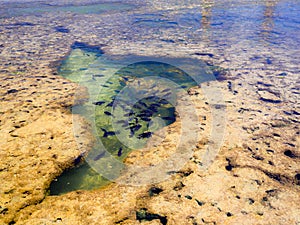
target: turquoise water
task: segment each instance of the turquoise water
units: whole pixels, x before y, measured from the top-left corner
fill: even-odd
[[[98,138],[99,142],[88,155],[90,162],[97,163],[104,167],[111,156],[121,163],[132,150],[143,148],[154,133],[156,131],[172,123],[176,120],[176,102],[177,94],[183,91],[186,92],[189,88],[197,85],[197,82],[188,74],[179,68],[164,62],[155,61],[150,59],[132,63],[127,60],[116,60],[108,59],[99,48],[81,43],[74,43],[70,55],[64,60],[59,68],[60,75],[87,88],[89,95],[89,99],[83,104],[74,106],[72,110],[73,114],[80,114],[93,124],[95,128],[94,135]],[[59,194],[78,189],[91,189],[98,188],[110,182],[101,175],[93,170],[85,160],[70,170],[66,171],[51,184],[50,193],[54,195]],[[208,79],[200,74],[198,77],[198,82]],[[81,91],[77,93],[79,99],[82,95]],[[116,172],[112,169],[112,173]]]
[[[37,15],[41,15],[48,12],[70,12],[80,14],[98,14],[114,10],[128,10],[134,7],[133,5],[122,3],[117,2],[113,3],[98,3],[90,4],[74,5],[70,4],[62,5],[49,4],[40,2],[35,2],[31,3],[6,3],[0,10],[0,18],[15,17],[20,16]]]

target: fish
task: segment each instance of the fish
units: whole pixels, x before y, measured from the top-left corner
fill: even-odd
[[[154,103],[149,106],[151,107],[160,107],[160,104],[156,103]]]
[[[149,88],[150,90],[157,86],[158,85],[154,84],[150,87]]]
[[[114,103],[114,101],[111,102],[105,106],[109,107],[112,107]]]
[[[156,90],[156,91],[151,92],[151,95],[156,96],[157,93],[158,95],[159,91],[160,90]]]
[[[152,115],[152,113],[141,113],[136,116],[140,117],[151,117]]]
[[[151,106],[148,108],[150,109],[154,112],[158,112],[159,111],[155,108],[157,107]]]
[[[131,125],[130,130],[134,132],[139,130],[142,126],[139,124],[133,126],[132,127]]]
[[[169,92],[164,95],[161,97],[166,98],[168,97],[173,93]]]
[[[148,138],[152,136],[152,132],[145,132],[139,135],[138,136],[139,139],[144,138]]]
[[[172,89],[169,88],[162,90],[162,93],[167,92],[171,90]]]
[[[134,112],[130,111],[129,113],[123,115],[126,116],[130,116],[134,115]]]
[[[115,122],[118,124],[122,124],[122,127],[125,127],[129,126],[129,122],[126,120],[119,120]]]
[[[119,158],[122,154],[122,149],[123,151],[122,147],[120,147],[117,154]]]
[[[228,81],[228,86],[227,84],[229,91],[232,91],[232,82],[230,81]]]
[[[91,76],[95,77],[104,77],[104,75],[102,74],[96,74]]]
[[[96,161],[103,157],[104,156],[106,152],[104,151],[102,152],[96,156],[93,160]]]
[[[105,103],[105,101],[99,101],[97,102],[93,102],[94,105],[98,105],[99,106]]]
[[[100,129],[104,132],[103,137],[107,137],[116,135],[117,133],[113,131],[108,131],[103,128]]]
[[[143,117],[140,118],[140,119],[147,122],[151,121],[151,118]]]
[[[151,109],[147,109],[143,111],[142,110],[142,114],[144,114],[148,116],[148,117],[153,115],[153,111]]]
[[[160,102],[162,104],[168,104],[169,102],[168,101],[164,99],[160,99],[159,103]]]
[[[104,115],[105,114],[109,116],[113,116],[110,112],[106,111],[104,111]]]
[[[138,122],[138,118],[134,117],[131,117],[131,119],[130,117],[128,121],[131,121],[136,120],[134,122],[130,122],[130,125],[137,124]]]

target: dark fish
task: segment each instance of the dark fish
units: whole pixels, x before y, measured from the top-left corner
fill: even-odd
[[[134,132],[138,130],[142,127],[140,124],[136,124],[138,125],[131,126],[130,129],[130,130]]]
[[[121,91],[117,90],[114,90],[115,93],[119,93]]]
[[[105,103],[105,101],[100,101],[96,102],[93,102],[94,105],[101,105]]]
[[[152,116],[153,114],[153,113],[152,109],[147,109],[143,111],[142,112],[142,113],[148,115],[148,116]]]
[[[155,91],[150,93],[155,96],[155,95],[159,93],[159,90],[157,90]]]
[[[161,97],[166,98],[172,94],[171,92],[167,93]]]
[[[106,111],[104,111],[105,114],[109,116],[113,116],[110,112]]]
[[[94,158],[94,161],[96,161],[103,157],[104,156],[106,152],[104,151],[98,155]]]
[[[147,122],[151,121],[151,118],[143,117],[140,118],[140,119]]]
[[[162,93],[167,92],[171,90],[170,88],[166,88],[168,89],[164,89],[162,92]]]
[[[101,85],[104,87],[108,88],[110,86],[106,85]]]
[[[140,117],[151,117],[152,115],[152,113],[141,113],[136,116]]]
[[[103,137],[107,137],[116,135],[116,132],[112,131],[107,131],[103,128],[100,129],[104,132]]]
[[[129,121],[136,120],[134,122],[130,122],[130,125],[137,124],[138,122],[138,118],[135,117],[131,117],[130,119],[129,117]]]
[[[166,101],[168,100],[162,99],[159,101],[161,104],[168,104],[170,102]]]
[[[157,103],[154,103],[149,106],[151,107],[159,107],[161,105]]]
[[[230,81],[229,80],[227,84],[229,91],[232,91],[232,82]]]
[[[205,56],[213,57],[215,55],[211,53],[201,52],[197,52],[195,53],[194,54],[194,55]]]
[[[122,154],[122,149],[123,151],[122,147],[120,147],[117,154],[119,158]]]
[[[130,111],[129,113],[123,115],[126,116],[130,116],[134,115],[134,112]]]
[[[96,74],[91,76],[95,77],[104,77],[104,75],[102,74]]]
[[[58,26],[54,28],[56,29],[55,30],[58,32],[64,33],[68,33],[71,31],[69,29],[62,26]]]
[[[114,101],[111,102],[105,106],[109,107],[112,107],[114,103]]]
[[[157,107],[151,106],[148,108],[150,109],[154,112],[158,112],[156,108]]]
[[[139,135],[138,136],[139,139],[144,138],[148,138],[152,136],[152,132],[145,132]]]
[[[157,86],[158,85],[154,84],[150,87],[149,88],[150,90]]]
[[[88,69],[89,68],[79,68],[80,71],[84,71]]]

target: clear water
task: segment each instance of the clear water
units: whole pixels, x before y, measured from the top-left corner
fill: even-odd
[[[120,162],[133,150],[143,148],[154,132],[174,122],[176,117],[176,102],[177,94],[182,91],[187,91],[190,87],[195,86],[200,82],[209,79],[205,70],[197,76],[197,82],[184,71],[167,63],[155,61],[143,61],[134,63],[124,66],[124,61],[107,59],[103,54],[94,47],[79,43],[73,44],[73,50],[67,58],[61,65],[59,69],[59,74],[64,77],[74,82],[76,82],[86,87],[89,93],[89,99],[83,104],[72,107],[73,113],[79,114],[83,116],[95,126],[95,134],[99,139],[102,145],[96,144],[88,156],[92,162],[105,164],[109,157],[113,157]],[[51,195],[61,194],[69,191],[81,189],[91,189],[98,188],[110,182],[90,167],[86,161],[67,171],[66,171],[51,184],[50,191]],[[83,94],[79,92],[77,95],[79,97]]]
[[[7,3],[0,8],[0,18],[14,17],[23,16],[35,15],[39,16],[44,13],[63,12],[70,12],[80,14],[99,14],[114,10],[128,10],[134,7],[132,5],[118,2],[106,3],[100,3],[86,4],[74,5],[70,4],[60,5],[53,4],[53,5],[45,3],[39,2],[33,2],[29,3]]]
[[[115,35],[117,40],[119,34],[123,34],[122,38],[127,39],[132,42],[141,41],[156,40],[158,45],[162,45],[162,40],[175,45],[178,43],[195,44],[201,43],[208,48],[204,50],[214,49],[221,55],[225,54],[232,59],[236,59],[231,69],[241,69],[250,68],[253,60],[260,60],[263,65],[268,64],[281,71],[296,69],[300,62],[299,54],[300,34],[300,1],[291,0],[257,1],[225,1],[217,0],[210,4],[205,5],[196,1],[186,1],[195,3],[196,7],[191,7],[183,1],[161,1],[150,1],[154,6],[161,5],[161,10],[150,9],[143,12],[124,13],[123,19],[112,17],[110,21],[103,21],[108,35]],[[117,121],[126,120],[136,120],[131,118],[122,118],[126,113],[119,107],[115,108],[121,117],[117,120],[104,112],[110,112],[114,107],[107,106],[124,86],[119,82],[125,77],[136,77],[132,74],[139,70],[139,78],[159,73],[160,70],[171,70],[167,77],[183,74],[180,70],[173,71],[166,65],[146,63],[142,65],[135,65],[128,75],[126,69],[118,73],[116,72],[127,66],[108,59],[94,48],[75,46],[69,56],[60,68],[60,74],[66,78],[80,83],[88,88],[90,96],[89,103],[73,108],[73,112],[80,114],[97,125],[94,131],[104,145],[90,152],[91,159],[98,158],[104,148],[117,160],[122,161],[131,150],[142,147],[147,139],[138,137],[149,129],[153,131],[173,122],[175,108],[170,104],[161,104],[157,112],[153,113],[153,117],[165,117],[171,120],[153,120],[157,123],[150,124],[145,121],[138,121],[141,126],[132,136],[130,128],[121,126],[126,124]],[[28,3],[11,5],[0,9],[0,17],[5,17],[29,15],[41,15],[46,12],[102,13],[109,10],[130,9],[131,6],[121,3],[82,5],[78,6],[70,5],[50,5],[39,3],[33,5]],[[65,172],[51,186],[51,193],[56,194],[78,189],[93,189],[108,183],[106,179],[97,173],[87,164],[83,163],[75,168]],[[105,137],[102,129],[110,131],[119,127],[125,128],[119,134]],[[188,87],[195,85],[177,76],[176,83]],[[159,100],[143,98],[137,105],[152,105],[151,100]],[[284,93],[293,95],[292,88],[297,88],[287,84]],[[114,27],[106,25],[118,21],[118,32],[113,32]],[[290,73],[288,79],[299,79],[299,73]],[[93,30],[93,34],[103,38],[103,30],[99,31]],[[141,109],[134,108],[133,115],[139,115]],[[92,103],[101,101],[105,102],[99,106]],[[117,154],[122,146],[122,154]],[[97,161],[101,162],[105,155]],[[257,58],[252,58],[255,52]],[[149,67],[154,69],[149,73]],[[284,53],[284,58],[279,54]],[[284,59],[284,63],[278,63]],[[173,5],[176,10],[172,10]]]

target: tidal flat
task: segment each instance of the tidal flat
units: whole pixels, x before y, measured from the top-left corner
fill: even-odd
[[[0,1],[0,205],[0,224],[219,224],[300,224],[300,128],[300,90],[300,2],[295,0],[265,0],[261,1],[241,0],[138,1],[134,0],[116,1],[39,1],[27,0],[23,1]]]

